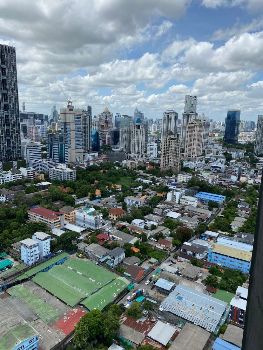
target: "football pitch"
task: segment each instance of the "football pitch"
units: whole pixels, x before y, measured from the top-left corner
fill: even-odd
[[[88,260],[81,260],[73,258],[69,258],[63,265],[55,266],[47,272],[39,272],[33,279],[33,281],[65,303],[70,306],[73,307],[84,299],[83,306],[88,302],[89,307],[102,309],[108,304],[115,299],[120,292],[128,285],[128,281],[126,279],[120,278],[115,274],[99,266]]]
[[[103,310],[109,303],[113,302],[120,293],[127,287],[129,283],[126,279],[122,277],[118,277],[118,278],[114,280],[99,290],[99,291],[85,299],[80,303],[90,310],[96,309]]]

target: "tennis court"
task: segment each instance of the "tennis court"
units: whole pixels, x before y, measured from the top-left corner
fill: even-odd
[[[54,321],[60,316],[60,312],[59,311],[48,304],[42,299],[39,297],[33,294],[29,289],[22,285],[16,285],[8,290],[8,293],[12,296],[22,300],[22,301],[26,303],[29,308],[30,309],[43,321],[47,323],[53,322]]]
[[[118,277],[118,278],[114,280],[102,288],[97,292],[94,294],[83,300],[81,304],[83,305],[90,310],[97,309],[102,310],[109,304],[114,301],[121,292],[129,285],[129,281],[126,279],[122,277]]]

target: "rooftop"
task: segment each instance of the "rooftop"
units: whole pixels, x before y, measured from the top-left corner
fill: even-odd
[[[176,328],[168,323],[165,323],[161,321],[157,321],[157,322],[155,325],[148,334],[148,337],[152,339],[165,346],[166,346],[176,331]]]
[[[180,333],[173,342],[170,347],[169,350],[203,350],[210,336],[210,333],[198,326],[188,323],[186,323]]]
[[[247,306],[247,300],[241,299],[240,297],[234,296],[236,297],[233,297],[230,303],[230,305],[237,308],[245,311]]]
[[[53,219],[57,219],[61,214],[61,213],[53,211],[49,209],[41,207],[37,207],[35,208],[31,208],[29,211],[29,213],[31,213],[44,217],[44,218],[52,220]]]
[[[19,242],[21,243],[21,244],[26,246],[29,247],[38,246],[38,242],[30,238],[26,238],[28,239],[25,239]]]
[[[233,248],[225,245],[219,244],[214,244],[213,247],[213,252],[223,255],[228,256],[241,260],[245,261],[250,262],[252,257],[252,253],[247,251],[242,250]]]
[[[241,348],[234,345],[220,338],[217,338],[213,346],[213,350],[241,350]]]
[[[33,236],[40,240],[46,240],[52,237],[50,235],[43,232],[35,232]]]
[[[224,340],[233,344],[240,347],[240,349],[242,345],[243,333],[243,329],[234,325],[230,324],[229,324],[225,332],[222,337],[223,339]]]
[[[167,291],[169,291],[174,287],[175,283],[174,283],[162,278],[160,278],[155,284],[156,287],[163,289]]]

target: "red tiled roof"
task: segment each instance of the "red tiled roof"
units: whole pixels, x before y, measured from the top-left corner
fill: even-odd
[[[172,246],[172,242],[168,240],[164,239],[159,239],[158,242],[158,244],[162,245],[168,248],[170,248]]]
[[[36,207],[38,208],[31,208],[29,211],[29,213],[33,213],[46,218],[49,219],[55,219],[62,215],[61,213],[53,211],[49,209],[41,207]]]
[[[130,265],[126,267],[125,268],[126,272],[131,276],[131,278],[137,282],[140,282],[144,276],[145,270],[141,267],[134,265]]]
[[[125,214],[125,211],[121,208],[111,208],[109,211],[110,214],[116,216],[121,216]]]
[[[101,233],[99,234],[95,237],[99,240],[109,240],[109,235],[105,233]]]
[[[143,334],[145,334],[149,333],[151,329],[152,329],[156,322],[156,320],[147,319],[143,321],[137,320],[130,317],[125,317],[123,323],[125,325]]]

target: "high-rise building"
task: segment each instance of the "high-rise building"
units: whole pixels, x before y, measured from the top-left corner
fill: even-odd
[[[57,163],[65,163],[66,159],[68,159],[68,150],[67,145],[65,142],[65,138],[63,133],[59,130],[49,131],[48,135],[47,152],[48,150],[47,158],[52,160]]]
[[[104,111],[100,114],[99,113],[98,129],[100,137],[100,141],[102,146],[105,145],[112,145],[111,132],[113,128],[113,114],[109,111],[110,110],[106,107]]]
[[[17,80],[16,57],[16,52],[14,47],[0,44],[0,161],[10,161],[15,160],[21,157],[20,125],[19,116],[19,108],[18,93]]]
[[[258,116],[257,127],[255,141],[255,154],[258,156],[263,156],[263,115],[260,115]]]
[[[161,162],[160,164],[161,170],[166,170],[170,169],[177,174],[180,170],[180,139],[179,135],[177,132],[177,127],[178,115],[175,111],[169,110],[170,111],[164,112],[163,119],[162,133],[161,148]]]
[[[120,149],[127,153],[130,153],[131,147],[131,133],[132,117],[127,115],[123,115],[121,119],[120,126]]]
[[[146,150],[146,136],[147,130],[144,123],[133,123],[131,127],[131,148],[130,153],[139,157],[141,157],[145,154]]]
[[[26,161],[29,167],[31,167],[35,161],[39,160],[42,158],[41,151],[41,144],[37,142],[28,142],[28,143],[24,145],[24,147],[22,146],[23,151],[24,149],[24,159],[26,159]]]
[[[191,159],[195,159],[198,157],[202,156],[204,148],[205,135],[204,122],[200,119],[197,119],[197,118],[190,121],[189,122],[186,126],[185,134],[184,147],[184,158]]]
[[[136,124],[142,124],[144,120],[144,113],[143,113],[136,108],[134,112],[134,117],[133,122]]]
[[[224,142],[231,144],[235,144],[238,143],[239,128],[240,122],[240,110],[231,110],[227,112],[227,116],[225,120],[225,129]]]
[[[62,108],[60,112],[60,120],[61,130],[65,141],[65,145],[67,149],[65,160],[66,163],[82,163],[84,160],[84,155],[91,150],[91,116],[89,112],[84,110],[78,109],[74,109],[72,101],[68,101],[68,104],[66,108]]]

